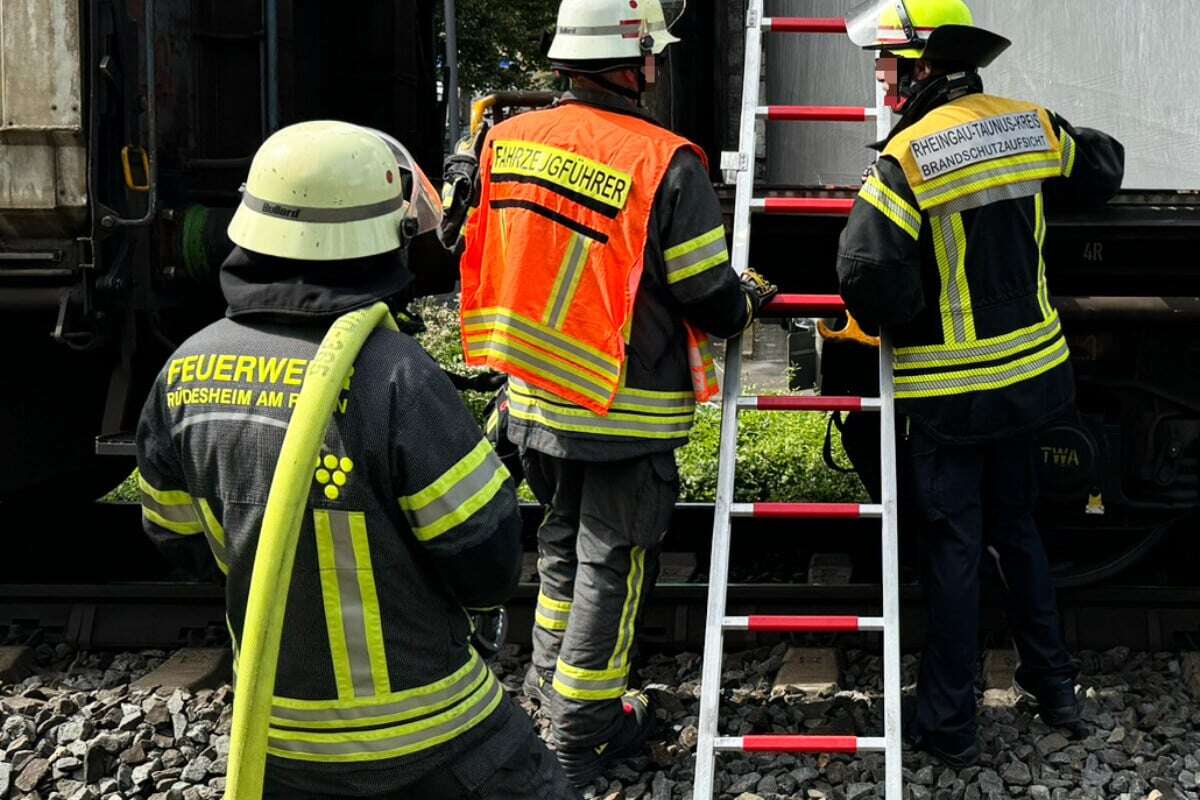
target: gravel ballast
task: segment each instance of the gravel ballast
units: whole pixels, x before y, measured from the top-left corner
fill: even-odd
[[[0,800],[214,800],[223,796],[232,709],[230,688],[162,693],[129,686],[167,658],[164,652],[74,654],[61,645],[54,652],[40,652],[38,673],[24,680],[0,686]],[[1093,729],[1087,738],[1074,739],[1045,725],[1010,692],[991,690],[980,698],[980,765],[955,771],[918,752],[904,755],[906,796],[918,800],[987,800],[1012,797],[1034,800],[1200,800],[1200,704],[1187,690],[1177,653],[1133,653],[1122,649],[1080,655],[1084,716]],[[787,649],[783,644],[725,656],[721,732],[726,735],[777,733],[879,735],[882,729],[880,658],[861,650],[843,650],[840,688],[817,693],[771,690]],[[692,796],[692,756],[697,737],[700,658],[693,654],[651,656],[639,671],[640,684],[656,699],[659,731],[644,756],[617,765],[585,792],[585,797],[606,800],[684,800]],[[725,800],[865,800],[882,796],[883,756],[726,755],[719,757],[719,797]],[[518,690],[528,655],[509,650],[493,666],[511,691]],[[549,721],[533,703],[519,698],[545,736]],[[904,657],[906,693],[915,679],[916,658]]]

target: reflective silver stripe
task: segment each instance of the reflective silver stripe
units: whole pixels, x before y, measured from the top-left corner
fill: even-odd
[[[356,697],[369,697],[375,693],[363,605],[357,573],[358,566],[354,551],[350,523],[350,512],[329,510],[321,512],[328,515],[333,544],[343,629],[351,679]]]
[[[943,216],[959,213],[1001,201],[1017,199],[1034,196],[1040,192],[1042,187],[1042,180],[1034,180],[1009,184],[976,192],[929,209],[930,215]]]
[[[1046,152],[1045,157],[1021,163],[1006,165],[964,176],[932,189],[920,185],[914,188],[914,192],[922,209],[934,204],[944,195],[951,194],[973,184],[985,183],[1016,174],[1049,169],[1059,169],[1061,165],[1060,157],[1052,152]]]
[[[281,219],[315,223],[343,223],[367,220],[385,216],[403,208],[405,200],[399,196],[375,203],[361,206],[325,208],[297,206],[263,200],[245,191],[242,196],[242,205],[252,211]]]
[[[402,715],[429,714],[440,710],[462,695],[482,678],[487,667],[481,659],[472,651],[470,660],[455,680],[445,686],[432,691],[419,688],[401,694],[410,695],[392,701],[369,705],[324,709],[301,709],[285,707],[277,704],[272,706],[272,718],[297,723],[357,722],[383,717]]]
[[[250,412],[208,412],[200,414],[189,415],[172,427],[172,434],[178,434],[190,426],[204,422],[224,421],[245,422],[270,426],[286,430],[288,426],[288,421]]]
[[[641,31],[641,21],[637,20],[632,22],[615,25],[597,26],[560,26],[556,29],[559,34],[575,36],[601,36],[624,35],[631,33],[636,34]],[[651,32],[666,30],[665,20],[660,22],[647,23],[647,29]]]
[[[500,683],[492,676],[463,703],[437,715],[403,725],[356,732],[340,731],[336,733],[290,732],[272,728],[268,748],[285,757],[289,754],[316,756],[342,757],[345,761],[394,752],[398,755],[423,749],[459,735],[482,721],[501,698],[503,692]]]
[[[728,261],[728,250],[723,234],[721,237],[706,245],[672,259],[667,260],[666,265],[669,283],[675,283],[694,276]],[[703,269],[693,274],[684,274],[692,267],[710,259],[714,261]]]
[[[683,419],[668,417],[656,422],[653,416],[641,416],[637,419],[628,419],[624,412],[612,412],[607,416],[596,415],[582,410],[583,416],[573,415],[566,409],[558,410],[535,399],[531,402],[514,391],[510,396],[510,413],[519,419],[538,422],[550,427],[584,432],[591,430],[601,433],[625,433],[631,436],[650,434],[667,437],[684,437],[689,434],[693,421],[690,413]]]
[[[526,362],[533,371],[548,374],[568,386],[580,387],[602,398],[607,398],[612,394],[610,389],[554,362],[516,347],[504,339],[494,338],[485,342],[467,342],[467,352],[472,355],[483,349],[492,350],[516,363]]]
[[[651,390],[631,390],[623,388],[618,390],[611,408],[612,411],[627,410],[634,412],[641,408],[646,408],[679,414],[692,413],[695,406],[694,392],[655,392]],[[530,399],[562,403],[566,401],[550,393],[539,389],[516,377],[510,377],[509,382],[513,390],[529,396]]]
[[[521,332],[551,349],[560,350],[577,359],[589,369],[603,376],[610,376],[616,379],[620,374],[620,364],[615,360],[607,360],[578,346],[562,335],[553,335],[514,315],[499,313],[489,313],[469,316],[466,321],[466,326],[504,324]]]
[[[497,472],[506,469],[491,447],[479,464],[444,493],[419,508],[405,507],[404,510],[414,528],[425,528],[433,525],[457,510],[484,488],[495,478]]]
[[[966,303],[970,301],[964,298],[959,283],[958,274],[963,268],[963,255],[959,251],[955,223],[960,218],[952,216],[933,223],[934,233],[939,236],[943,247],[942,252],[938,253],[935,247],[935,255],[940,256],[941,289],[946,309],[950,318],[951,330],[944,330],[945,339],[958,343],[967,342],[967,330],[964,315],[967,310]]]
[[[190,505],[169,505],[158,502],[155,498],[143,490],[141,494],[141,504],[144,509],[151,511],[168,521],[183,524],[195,523],[200,522],[195,509]]]
[[[912,397],[924,395],[953,394],[1000,388],[1031,378],[1045,371],[1070,354],[1066,338],[1061,338],[1030,360],[986,369],[972,370],[967,375],[961,372],[896,378],[897,396]]]
[[[558,329],[562,327],[572,299],[578,286],[589,251],[591,240],[574,232],[569,240],[559,274],[554,287],[545,321],[551,327]]]
[[[629,655],[635,636],[635,624],[638,614],[643,589],[645,549],[635,545],[630,551],[630,568],[627,580],[627,595],[622,614],[621,625],[614,651],[608,665],[610,669],[623,667],[627,665]]]
[[[1056,314],[1051,320],[1033,327],[1014,338],[1002,338],[983,340],[972,346],[934,347],[922,348],[918,351],[897,350],[895,354],[895,367],[899,370],[944,366],[960,369],[964,365],[954,362],[981,362],[1010,353],[1018,352],[1040,341],[1055,337],[1061,333],[1061,324]]]

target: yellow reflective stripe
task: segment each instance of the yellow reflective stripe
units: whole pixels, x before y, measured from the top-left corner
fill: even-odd
[[[297,731],[274,728],[270,730],[268,753],[274,756],[297,760],[324,762],[354,762],[390,759],[427,749],[443,742],[456,738],[488,718],[504,698],[504,693],[499,683],[489,671],[485,682],[467,699],[445,712],[409,724],[362,731],[328,733]]]
[[[317,509],[313,513],[320,582],[332,663],[338,697],[342,699],[353,698],[355,694],[343,623],[343,614],[331,523],[328,511]]]
[[[630,566],[626,583],[626,595],[619,624],[617,641],[612,655],[608,663],[609,669],[626,667],[628,663],[628,656],[636,633],[635,626],[641,598],[644,578],[644,566],[645,548],[633,545],[630,555]]]
[[[555,611],[569,613],[572,607],[572,601],[568,600],[559,600],[550,597],[543,592],[539,590],[538,600],[538,604]]]
[[[225,534],[223,528],[217,519],[206,499],[199,497],[196,501],[203,529],[215,560],[223,573],[228,574],[229,570]]]
[[[480,343],[467,339],[467,356],[482,358],[491,357],[511,362],[556,386],[563,386],[604,406],[608,404],[611,394],[605,394],[602,387],[597,384],[583,381],[578,373],[573,372],[573,368],[567,365],[547,361],[534,352],[514,341],[499,341],[493,340],[486,343]]]
[[[572,602],[568,600],[560,600],[548,596],[540,587],[535,610],[535,624],[539,627],[554,632],[561,632],[567,630]]]
[[[1077,148],[1074,138],[1063,129],[1060,136],[1062,147],[1063,162],[1062,175],[1066,177],[1072,176],[1077,154]]]
[[[934,217],[930,220],[933,233],[935,254],[941,283],[939,301],[942,320],[943,338],[948,343],[974,342],[976,337],[965,266],[966,254],[966,237],[961,215],[956,214],[943,218]]]
[[[194,521],[190,522],[180,522],[166,518],[156,511],[144,505],[142,505],[142,514],[145,519],[162,528],[180,535],[192,535],[202,533],[203,529],[199,520],[193,517]]]
[[[683,243],[667,249],[664,253],[664,259],[670,262],[717,241],[724,241],[725,235],[725,229],[722,225]]]
[[[658,415],[671,413],[682,414],[690,414],[694,412],[695,403],[694,392],[657,392],[620,387],[610,407],[610,414],[621,411],[636,412],[645,412]],[[533,386],[517,378],[510,378],[510,392],[524,395],[526,400],[541,400],[562,405],[567,400]]]
[[[303,699],[275,696],[272,701],[274,709],[284,709],[291,712],[335,714],[340,711],[356,711],[377,713],[378,707],[408,701],[414,698],[435,694],[460,681],[482,661],[473,650],[468,650],[468,660],[453,673],[434,682],[409,689],[376,696],[355,698],[319,700]],[[306,718],[292,715],[293,721]],[[326,716],[316,716],[318,720]]]
[[[191,506],[193,498],[186,491],[170,490],[161,490],[151,485],[139,471],[138,478],[138,484],[140,491],[149,496],[158,504],[164,506]]]
[[[542,322],[550,328],[561,329],[564,323],[572,300],[576,292],[584,271],[592,240],[574,232],[569,239],[558,271],[547,300],[546,309]]]
[[[914,193],[920,202],[923,195],[937,195],[938,190],[980,175],[1002,173],[1006,170],[1042,166],[1052,162],[1059,163],[1059,157],[1056,153],[1043,151],[991,160],[951,172],[913,187]]]
[[[467,520],[494,497],[509,475],[487,439],[481,439],[475,447],[431,484],[415,494],[398,498],[398,503],[407,516],[419,541],[429,541]]]
[[[464,312],[464,329],[476,333],[489,331],[492,327],[501,327],[506,330],[518,333],[539,347],[561,354],[564,358],[578,362],[597,374],[619,376],[622,365],[621,361],[584,342],[507,309],[493,307]]]
[[[664,257],[669,285],[678,283],[727,262],[729,258],[728,250],[725,242],[725,230],[722,225],[710,231],[665,251]]]
[[[475,692],[488,680],[488,668],[474,651],[470,651],[470,659],[451,675],[436,682],[400,693],[395,693],[359,700],[357,705],[335,701],[327,708],[312,708],[318,704],[328,706],[330,702],[318,701],[303,701],[277,697],[273,698],[271,722],[272,726],[320,730],[351,730],[356,728],[373,727],[431,715],[458,704]],[[304,707],[294,709],[291,705],[300,705]]]
[[[365,514],[358,512],[350,514],[349,525],[362,605],[366,642],[373,680],[375,695],[389,694],[391,690],[389,670],[387,662],[381,614],[368,541]]]
[[[608,415],[600,416],[580,407],[549,404],[515,390],[510,393],[509,413],[514,418],[534,422],[557,429],[642,438],[677,438],[686,437],[690,431],[693,420],[693,413],[673,415],[650,415],[611,411]]]
[[[1044,202],[1042,193],[1038,193],[1035,197],[1035,238],[1038,254],[1039,263],[1038,270],[1038,294],[1039,304],[1044,318],[1050,318],[1054,313],[1049,298],[1048,286],[1046,274],[1046,266],[1044,256],[1044,245],[1047,226],[1044,211]]]
[[[921,224],[921,215],[896,193],[872,174],[859,192],[859,197],[875,208],[915,240],[919,239]]]
[[[513,175],[536,179],[617,210],[623,209],[628,200],[632,184],[632,177],[624,171],[569,151],[535,142],[516,140],[496,140],[492,146],[492,176]]]
[[[628,681],[629,666],[599,670],[586,669],[571,665],[559,658],[557,662],[553,685],[554,690],[566,698],[579,701],[597,701],[618,698],[623,695]]]
[[[895,365],[897,370],[905,371],[962,365],[1005,358],[1043,344],[1061,333],[1057,312],[1053,312],[1051,319],[1043,321],[1003,336],[979,340],[973,343],[940,345],[897,349],[895,353]]]
[[[896,397],[903,399],[912,399],[954,395],[1004,388],[1038,376],[1065,362],[1071,356],[1065,339],[1059,336],[1052,345],[1017,361],[995,366],[955,372],[928,375],[895,377]]]

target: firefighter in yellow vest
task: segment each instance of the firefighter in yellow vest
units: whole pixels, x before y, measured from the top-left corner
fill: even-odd
[[[717,387],[707,336],[727,337],[743,330],[775,289],[751,274],[740,280],[730,266],[722,217],[702,150],[653,122],[640,107],[640,97],[655,71],[655,60],[674,40],[658,0],[563,0],[549,57],[555,69],[571,78],[572,89],[555,107],[518,116],[493,128],[482,151],[480,207],[467,224],[462,270],[463,341],[468,361],[508,374],[508,436],[520,447],[529,484],[548,511],[539,533],[540,591],[536,613],[533,662],[525,688],[551,710],[560,761],[577,786],[593,780],[610,761],[638,752],[654,720],[645,695],[626,693],[640,612],[657,575],[657,554],[680,487],[673,451],[687,441],[696,404],[713,396]]]
[[[286,607],[269,723],[264,797],[292,800],[386,797],[557,800],[574,796],[560,767],[471,644],[467,608],[502,604],[515,590],[520,564],[520,520],[512,481],[447,378],[415,341],[401,333],[377,329],[363,344],[308,479],[310,488],[290,585],[277,588]],[[145,529],[166,552],[178,555],[205,549],[227,577],[226,596],[236,669],[267,498],[306,369],[331,325],[345,313],[395,299],[413,279],[407,259],[411,240],[436,228],[442,215],[437,194],[403,146],[381,133],[343,122],[307,122],[281,129],[259,148],[229,234],[236,246],[220,272],[228,313],[181,345],[159,375],[141,413],[137,439]]]
[[[923,580],[929,611],[928,640],[921,664],[916,718],[907,731],[917,745],[955,766],[976,761],[975,706],[979,572],[986,545],[994,550],[1006,589],[1007,612],[1020,659],[1017,682],[1036,702],[1046,724],[1080,729],[1074,665],[1063,640],[1047,558],[1032,516],[1036,498],[1034,432],[1073,404],[1073,382],[1067,340],[1050,296],[1043,253],[1047,208],[1104,203],[1121,187],[1124,149],[1099,131],[1077,128],[1035,104],[986,95],[978,72],[1009,46],[1009,40],[975,26],[970,9],[960,0],[887,0],[848,22],[852,39],[879,53],[878,74],[902,113],[862,189],[840,243],[838,270],[846,305],[861,322],[887,327],[896,345],[894,367],[898,410],[909,418],[907,462],[922,518]]]

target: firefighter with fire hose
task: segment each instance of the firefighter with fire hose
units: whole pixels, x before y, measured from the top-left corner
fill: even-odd
[[[972,13],[963,0],[883,0],[848,18],[848,31],[855,42],[878,53],[877,74],[901,115],[861,190],[839,245],[838,272],[847,308],[869,330],[882,324],[892,337],[897,408],[908,420],[906,466],[919,516],[924,588],[929,610],[928,638],[921,664],[915,720],[905,721],[910,740],[952,766],[969,765],[977,760],[975,688],[980,570],[985,553],[992,551],[1004,583],[1007,611],[1020,661],[1016,679],[1047,724],[1081,732],[1080,705],[1075,692],[1076,669],[1063,639],[1047,557],[1033,518],[1036,497],[1034,432],[1073,404],[1073,381],[1067,341],[1050,297],[1043,254],[1047,208],[1103,204],[1119,189],[1123,175],[1123,148],[1099,131],[1079,128],[1035,104],[987,95],[979,72],[1011,45],[1007,39],[974,25]]]
[[[511,597],[520,571],[520,520],[512,481],[449,381],[416,342],[397,331],[388,308],[412,280],[407,261],[412,239],[435,230],[442,219],[439,197],[405,148],[386,134],[343,122],[305,122],[278,131],[259,148],[229,233],[236,246],[220,272],[228,314],[183,343],[160,373],[143,410],[136,434],[145,530],[168,553],[182,559],[206,548],[224,574],[237,681],[227,797],[234,799],[384,797],[558,800],[575,796],[560,767],[473,646],[466,608],[494,607]],[[308,402],[324,380],[324,411],[314,412]]]

